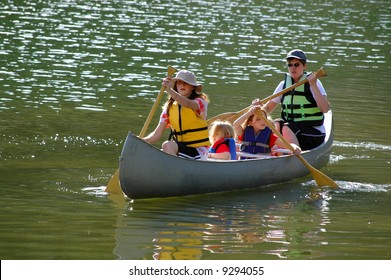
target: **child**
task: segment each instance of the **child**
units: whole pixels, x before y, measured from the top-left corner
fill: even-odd
[[[255,110],[257,110],[261,106],[252,106],[250,109],[236,120],[233,125],[238,136],[238,140],[242,142],[240,149],[244,152],[252,154],[265,153],[270,153],[273,151],[271,149],[276,145],[283,148],[288,148],[271,130],[261,118],[255,114]],[[291,144],[295,149],[294,154],[301,154],[301,149],[295,144]],[[267,117],[266,113],[263,110],[265,117]],[[241,125],[245,120],[244,126]]]
[[[212,146],[209,150],[209,158],[224,160],[236,159],[236,150],[234,138],[235,138],[235,132],[233,126],[228,122],[219,121],[215,121],[211,126],[209,133],[209,139],[212,145]]]
[[[170,128],[171,132],[170,139],[162,144],[162,150],[167,153],[185,158],[196,159],[206,158],[208,154],[209,142],[208,136],[207,113],[207,108],[209,100],[206,94],[202,93],[202,84],[198,84],[194,73],[187,70],[182,70],[177,73],[176,78],[166,77],[163,81],[163,86],[165,86],[169,97],[163,107],[163,111],[160,117],[160,121],[154,131],[142,139],[146,142],[152,144],[158,141],[166,128]]]

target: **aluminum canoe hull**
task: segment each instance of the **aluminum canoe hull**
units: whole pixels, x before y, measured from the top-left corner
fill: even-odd
[[[120,183],[122,190],[128,197],[133,199],[180,196],[258,188],[289,181],[309,175],[309,171],[296,156],[291,155],[247,160],[211,161],[191,160],[181,158],[164,153],[159,149],[143,141],[131,132],[129,132],[124,144],[120,159],[119,170]],[[319,169],[327,165],[331,151],[333,139],[333,123],[331,111],[325,114],[326,139],[324,143],[315,149],[303,152],[302,156],[314,167]]]

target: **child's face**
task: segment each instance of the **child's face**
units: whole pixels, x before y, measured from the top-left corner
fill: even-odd
[[[179,94],[186,97],[190,96],[193,90],[194,90],[194,86],[191,85],[181,80],[178,80],[176,83],[176,87]]]
[[[262,130],[266,128],[266,124],[263,120],[263,119],[258,116],[255,114],[254,114],[252,119],[251,124],[254,128],[258,130]]]
[[[218,132],[216,133],[214,134],[216,135],[210,135],[209,140],[212,144],[212,145],[218,141],[223,138],[223,133],[219,132]]]

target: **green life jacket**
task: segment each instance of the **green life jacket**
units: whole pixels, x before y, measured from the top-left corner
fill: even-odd
[[[323,124],[324,119],[324,115],[317,106],[316,102],[313,96],[308,83],[305,83],[282,96],[281,104],[282,108],[281,115],[282,119],[287,122],[293,122],[307,125],[312,126],[319,126]],[[293,84],[293,79],[289,74],[285,74],[285,80],[283,88],[285,89]],[[304,80],[307,76],[306,73],[301,77],[300,81]]]

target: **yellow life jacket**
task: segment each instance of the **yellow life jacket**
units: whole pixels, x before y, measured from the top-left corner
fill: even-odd
[[[208,126],[207,121],[198,116],[194,110],[190,108],[184,107],[180,105],[175,101],[172,105],[169,110],[169,121],[174,139],[183,144],[190,147],[210,146],[208,131]]]

